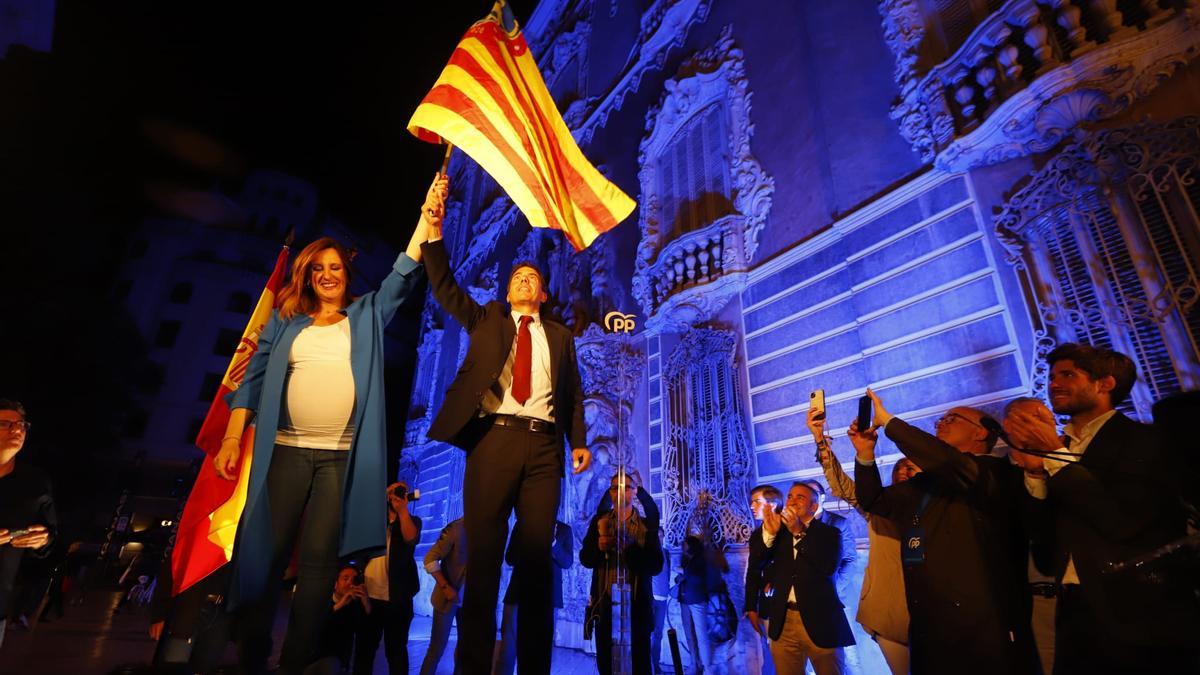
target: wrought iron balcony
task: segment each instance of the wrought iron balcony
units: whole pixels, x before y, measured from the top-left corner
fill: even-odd
[[[1200,0],[1009,0],[979,24],[952,56],[921,73],[918,65],[925,25],[914,0],[886,0],[883,5],[885,36],[897,58],[896,78],[902,92],[892,111],[904,136],[921,156],[944,170],[963,170],[1051,149],[1079,125],[1113,117],[1149,93],[1178,68],[1200,55]]]

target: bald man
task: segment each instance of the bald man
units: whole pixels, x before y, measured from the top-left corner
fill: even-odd
[[[968,407],[953,407],[936,422],[933,436],[891,415],[875,393],[868,391],[874,402],[874,419],[871,429],[850,431],[856,450],[856,492],[860,505],[872,513],[892,520],[900,530],[906,594],[910,615],[911,664],[913,673],[961,673],[968,663],[973,675],[1040,673],[1030,627],[1030,596],[1027,574],[1028,539],[1020,513],[1023,485],[1021,471],[1002,458],[989,456],[997,437],[984,426],[985,413]],[[923,471],[909,481],[883,488],[874,456],[874,442],[879,428]]]

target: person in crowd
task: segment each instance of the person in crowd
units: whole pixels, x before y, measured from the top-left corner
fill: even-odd
[[[755,536],[755,532],[761,533],[762,521],[766,510],[770,509],[777,513],[782,510],[784,502],[783,494],[774,485],[759,485],[752,488],[750,495],[750,507],[752,516],[758,524],[751,535],[749,544],[751,556],[759,560],[765,560],[762,549],[762,536]],[[764,581],[765,571],[748,566],[745,584],[744,613],[756,633],[762,637],[766,637],[765,619],[761,616],[760,607],[765,595]],[[759,549],[755,556],[755,548]]]
[[[713,653],[720,641],[713,638],[716,617],[714,617],[708,600],[719,593],[728,593],[722,575],[730,569],[723,554],[708,544],[708,539],[702,531],[693,531],[683,538],[683,552],[679,557],[679,614],[688,648],[698,674],[713,668]]]
[[[48,555],[57,527],[57,518],[49,480],[42,471],[25,463],[17,463],[17,457],[24,446],[31,425],[26,417],[26,410],[20,402],[0,398],[0,646],[2,646],[17,573],[26,554],[41,557]]]
[[[463,519],[459,518],[452,521],[443,528],[436,541],[427,552],[424,558],[424,567],[436,582],[430,598],[433,611],[430,640],[420,671],[421,675],[435,675],[448,643],[450,631],[461,604],[461,594],[466,568],[466,550],[465,529]]]
[[[1053,669],[1055,632],[1054,620],[1060,587],[1054,578],[1041,572],[1035,555],[1036,551],[1031,546],[1029,560],[1028,571],[1032,604],[1031,609],[1031,628],[1043,673],[1051,673]],[[1045,406],[1040,399],[1029,397],[1017,397],[1006,404],[1004,411],[1004,420],[1008,419],[1014,411],[1034,411]],[[1009,458],[1016,464],[1018,455],[1010,450]],[[1042,566],[1049,566],[1044,562]]]
[[[832,440],[824,431],[826,419],[810,407],[807,419],[808,426],[817,442],[819,460],[832,493],[860,512],[867,521],[869,549],[856,619],[877,645],[893,675],[907,675],[909,671],[909,621],[900,551],[899,530],[892,521],[872,514],[862,509],[856,497],[854,480],[845,472],[832,449]],[[898,485],[920,472],[920,468],[905,456],[896,462],[892,469],[891,484]],[[869,443],[873,440],[860,435],[856,442]]]
[[[357,675],[369,675],[373,672],[375,655],[382,638],[389,671],[393,675],[407,675],[409,671],[408,662],[408,636],[413,617],[413,597],[421,589],[414,555],[422,527],[421,519],[409,512],[409,486],[402,480],[389,486],[386,493],[388,502],[388,535],[385,554],[369,559],[364,571],[365,589],[373,609],[360,625],[356,640],[356,648],[353,672]]]
[[[352,672],[357,636],[361,635],[362,626],[370,620],[373,607],[360,572],[354,565],[346,564],[339,571],[333,592],[322,645],[317,663],[306,671],[306,675],[340,675]],[[374,653],[377,643],[365,646]]]
[[[811,479],[805,481],[818,496],[818,504],[817,519],[826,524],[837,528],[843,539],[842,558],[839,562],[836,584],[840,597],[844,603],[852,589],[854,577],[854,569],[857,559],[856,539],[852,525],[846,517],[825,509],[826,495],[826,488],[820,481]]]
[[[253,416],[256,426],[247,498],[238,528],[227,607],[265,618],[258,632],[269,634],[274,611],[246,609],[256,603],[273,609],[278,590],[276,584],[288,562],[299,534],[298,578],[280,661],[281,673],[300,673],[312,660],[327,616],[326,605],[338,571],[338,557],[384,549],[388,531],[384,492],[387,461],[384,404],[384,329],[400,306],[420,287],[422,245],[430,222],[441,222],[449,181],[441,175],[431,185],[411,240],[377,290],[353,298],[349,252],[338,241],[324,236],[305,247],[294,259],[289,279],[263,332],[240,387],[227,398],[232,411],[221,447],[214,460],[217,474],[230,481],[236,479],[242,434]],[[261,672],[267,656],[256,649],[243,652],[243,668],[249,672]]]
[[[670,557],[664,550],[662,570],[654,576],[652,583],[652,592],[654,612],[654,626],[651,638],[651,645],[650,649],[654,675],[659,675],[663,672],[662,665],[662,642],[668,609],[668,602],[670,594]],[[665,536],[661,526],[658,531],[659,546],[662,550]]]
[[[808,485],[797,481],[789,489],[784,509],[778,514],[771,508],[763,511],[763,522],[759,531],[763,546],[751,548],[749,565],[766,570],[765,581],[771,585],[773,593],[760,604],[760,611],[766,616],[771,655],[776,672],[782,675],[803,675],[810,660],[817,675],[842,674],[848,672],[843,648],[854,644],[854,638],[837,594],[835,579],[841,556],[842,538],[837,529],[816,519],[817,495]]]
[[[632,673],[648,675],[653,671],[650,647],[653,619],[652,586],[654,577],[662,570],[663,554],[658,533],[660,521],[659,510],[652,497],[630,475],[619,472],[612,477],[608,493],[602,498],[596,514],[591,520],[580,551],[580,563],[592,571],[589,609],[593,610],[596,623],[594,627],[598,670],[603,675],[613,673],[612,614],[613,605],[612,588],[622,570],[629,588],[630,646]],[[643,515],[639,515],[633,504],[635,499],[641,504]]]
[[[509,276],[505,303],[478,304],[454,279],[439,222],[429,228],[428,241],[423,247],[432,293],[440,306],[464,327],[470,338],[464,359],[427,434],[430,439],[451,443],[467,451],[464,479],[464,518],[467,536],[467,586],[460,614],[456,664],[464,673],[486,673],[491,667],[496,635],[496,610],[508,519],[515,509],[520,538],[516,543],[519,560],[526,569],[518,578],[518,666],[521,673],[550,673],[553,638],[553,605],[550,585],[543,582],[551,576],[551,551],[565,465],[563,443],[569,444],[575,474],[587,470],[592,458],[587,448],[581,384],[573,337],[567,327],[542,315],[542,305],[548,300],[546,277],[532,262],[517,262]]]
[[[1103,673],[1200,672],[1195,635],[1200,634],[1193,579],[1157,562],[1122,570],[1121,564],[1149,554],[1184,536],[1186,516],[1180,497],[1176,467],[1168,460],[1174,454],[1165,448],[1159,430],[1136,422],[1116,409],[1128,400],[1136,380],[1136,368],[1127,355],[1105,348],[1066,342],[1048,354],[1050,410],[1040,406],[1014,410],[1005,418],[1005,429],[1016,448],[1013,459],[1025,470],[1025,487],[1038,516],[1033,533],[1036,558],[1061,585],[1057,608],[1054,674]],[[1057,432],[1054,414],[1070,417],[1061,438]]]
[[[519,540],[517,528],[514,528],[505,556],[507,562],[512,568],[512,577],[504,597],[501,625],[501,638],[497,646],[492,675],[512,675],[517,658],[517,613],[518,609],[517,590],[520,584],[515,578],[520,571],[517,549],[513,544]],[[573,535],[569,524],[557,520],[555,524],[554,544],[551,552],[554,565],[552,569],[552,593],[553,607],[560,610],[563,606],[562,591],[562,572],[571,566],[573,560],[572,541]]]
[[[761,640],[767,640],[767,622],[762,612],[765,600],[769,595],[765,580],[767,571],[754,566],[747,565],[743,611],[752,628],[761,639],[758,646],[762,664],[761,675],[774,675],[774,668],[769,656],[769,649],[764,654]],[[757,485],[750,491],[750,508],[752,516],[758,524],[752,532],[749,541],[749,559],[766,562],[765,549],[761,533],[764,514],[768,509],[778,513],[782,510],[784,503],[783,495],[774,485]]]
[[[935,423],[936,437],[910,425],[888,412],[880,398],[868,389],[875,410],[872,428],[859,431],[856,420],[849,433],[856,450],[855,487],[859,505],[876,516],[891,519],[901,531],[905,589],[910,616],[909,639],[912,671],[924,673],[961,673],[963,664],[972,664],[973,673],[1036,673],[1039,667],[1030,627],[1030,595],[1027,576],[1028,536],[1020,507],[1021,473],[1005,459],[989,455],[996,442],[998,424],[979,410],[959,405],[950,409]],[[879,427],[922,471],[907,481],[883,488],[874,457]]]

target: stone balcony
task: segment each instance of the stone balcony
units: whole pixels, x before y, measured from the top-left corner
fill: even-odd
[[[645,269],[636,284],[651,308],[649,326],[666,328],[666,323],[687,326],[712,316],[742,288],[746,269],[743,218],[736,216],[724,216],[702,229],[682,234],[663,247],[654,262]]]
[[[892,111],[904,136],[925,161],[932,161],[941,170],[958,171],[1049,150],[1081,124],[1112,118],[1149,93],[1178,68],[1200,56],[1200,0],[1010,0],[980,23],[951,57],[923,71],[918,64],[925,22],[913,0],[885,0],[883,5],[885,36],[897,58],[896,78],[902,92]]]

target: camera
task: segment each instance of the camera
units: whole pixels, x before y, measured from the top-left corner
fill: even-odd
[[[393,488],[392,493],[395,497],[402,499],[407,498],[408,501],[417,501],[420,497],[420,489],[414,489],[410,491],[403,485],[400,485]]]
[[[356,572],[353,582],[354,585],[363,585],[365,582],[365,576],[364,571],[360,570]]]

